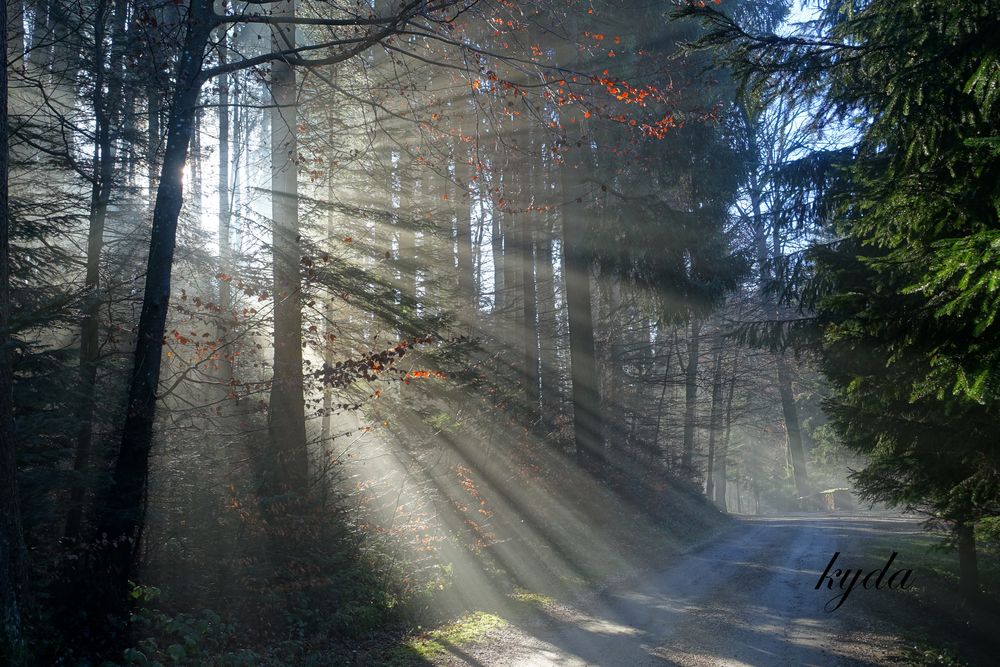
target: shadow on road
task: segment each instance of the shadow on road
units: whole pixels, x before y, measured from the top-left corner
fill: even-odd
[[[839,515],[799,515],[783,517],[746,519],[712,543],[670,562],[650,565],[650,574],[573,606],[552,605],[522,618],[489,642],[464,652],[454,650],[449,665],[696,665],[882,665],[899,642],[892,610],[911,601],[897,590],[855,590],[836,612],[823,611],[825,602],[839,591],[816,590],[816,583],[834,552],[841,552],[843,567],[861,568],[866,572],[882,566],[889,555],[872,560],[872,539],[879,538],[878,544],[921,532],[919,521],[910,518]],[[907,566],[903,552],[894,568]]]

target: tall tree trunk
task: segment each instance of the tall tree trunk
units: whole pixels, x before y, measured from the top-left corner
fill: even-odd
[[[688,358],[685,370],[685,417],[683,431],[683,444],[681,465],[683,475],[694,477],[693,458],[695,445],[696,411],[698,387],[697,383],[698,377],[701,321],[693,318],[690,325],[690,335],[687,342],[688,352]]]
[[[464,150],[461,142],[456,142],[454,155],[456,180],[461,190],[454,199],[456,215],[457,261],[458,282],[459,316],[461,324],[470,331],[474,328],[476,315],[478,311],[478,297],[475,290],[475,281],[473,261],[471,207],[469,194],[471,173],[468,155]]]
[[[768,223],[763,211],[763,189],[757,169],[750,169],[749,197],[751,206],[755,249],[757,256],[760,287],[760,298],[765,314],[772,319],[778,319],[778,306],[769,291],[770,282],[780,280],[782,255],[781,236],[782,230],[777,221],[772,219],[770,228],[771,248],[768,247]],[[787,453],[792,466],[796,492],[800,498],[808,494],[808,482],[800,426],[792,388],[792,377],[782,350],[776,353],[777,380],[786,433]],[[751,155],[759,155],[756,128],[745,106],[741,105],[740,109],[747,129]]]
[[[717,471],[717,444],[719,440],[719,426],[721,412],[722,374],[722,354],[721,335],[717,333],[714,352],[712,390],[709,424],[708,458],[706,464],[706,498],[714,501],[716,494],[715,484],[726,485],[724,476],[720,479],[716,477]]]
[[[487,231],[485,217],[482,212],[485,204],[481,193],[477,184],[475,195],[476,205],[476,222],[474,227],[473,260],[475,269],[474,280],[477,299],[477,313],[483,306],[482,300],[484,293],[485,279],[484,256],[484,241]],[[470,200],[473,196],[471,190]]]
[[[779,353],[777,357],[777,374],[778,386],[785,426],[788,453],[791,461],[796,491],[799,497],[803,497],[809,494],[809,487],[807,478],[804,451],[800,425],[792,387],[792,376],[784,354]]]
[[[523,311],[524,369],[525,402],[531,414],[536,415],[539,410],[539,333],[537,315],[535,265],[536,259],[536,252],[533,229],[529,218],[526,214],[520,221],[521,243],[522,289]]]
[[[300,246],[298,211],[297,154],[297,89],[294,69],[281,59],[271,62],[271,88],[274,105],[271,112],[272,233],[274,303],[274,349],[272,386],[270,394],[269,429],[274,467],[271,472],[274,491],[304,491],[308,483],[308,461],[303,382]],[[295,25],[278,24],[272,27],[273,49],[287,49],[295,44]],[[278,15],[293,16],[295,11],[295,0],[285,0],[274,8]]]
[[[586,243],[586,219],[581,208],[567,212],[563,219],[563,246],[565,254],[565,269],[566,299],[569,323],[574,434],[577,456],[584,468],[596,472],[601,472],[603,457],[599,384],[595,351],[591,290],[591,255]]]
[[[417,307],[417,259],[416,234],[414,228],[419,207],[420,182],[416,175],[418,162],[404,148],[398,163],[398,175],[400,186],[398,219],[399,225],[398,230],[399,280],[403,319],[415,318]]]
[[[333,390],[331,386],[324,384],[323,389],[320,442],[320,466],[322,471],[327,472],[333,464],[331,452],[332,448],[332,435],[331,430],[333,407]],[[324,368],[332,368],[334,363],[334,305],[332,295],[327,295],[323,304],[323,360]],[[332,239],[337,232],[334,210],[331,206],[328,214],[327,227],[327,238]],[[327,201],[334,202],[334,190],[333,177],[328,180]],[[331,480],[323,478],[321,491],[324,503],[326,499]]]
[[[520,247],[520,235],[515,223],[515,208],[511,203],[517,201],[519,184],[518,172],[514,163],[520,153],[516,144],[507,148],[507,158],[502,165],[496,167],[493,175],[494,186],[498,188],[498,197],[493,200],[493,214],[499,221],[502,260],[500,264],[502,274],[503,294],[498,296],[498,303],[503,304],[496,324],[502,345],[512,352],[519,351],[521,340],[519,336],[522,314],[520,307],[520,273],[518,263],[523,256]]]
[[[219,103],[217,120],[219,131],[218,178],[218,224],[219,268],[221,275],[219,282],[219,297],[221,316],[220,330],[218,338],[220,352],[219,365],[219,380],[224,386],[226,395],[233,376],[231,351],[228,347],[228,329],[232,320],[232,300],[231,283],[233,276],[233,265],[231,233],[232,215],[230,193],[230,75],[222,75],[219,79]],[[220,62],[226,64],[228,57],[228,38],[226,32],[221,31],[218,50]]]
[[[147,138],[146,155],[148,174],[148,190],[151,196],[157,188],[157,180],[160,132],[160,92],[156,87],[151,85],[146,89],[147,105]]]
[[[959,565],[959,585],[962,593],[966,600],[972,600],[979,596],[978,566],[974,528],[974,524],[962,522],[956,525],[955,530],[958,545]]]
[[[124,89],[122,107],[122,133],[131,136],[138,136],[137,114],[135,112],[137,94],[134,86],[130,86]],[[131,186],[136,186],[138,169],[140,160],[135,141],[128,141],[123,148],[125,152],[123,159],[125,163],[125,176],[123,180]]]
[[[716,453],[716,465],[714,502],[721,511],[727,511],[727,464],[729,453],[733,412],[733,404],[736,380],[735,378],[738,361],[738,354],[734,354],[733,369],[733,375],[730,379],[726,401],[725,424],[721,443]]]
[[[600,388],[595,346],[591,281],[594,253],[590,243],[590,216],[584,195],[594,164],[590,149],[583,149],[581,153],[575,154],[561,166],[559,175],[561,192],[566,203],[562,208],[561,222],[562,226],[563,273],[569,334],[574,436],[576,455],[582,469],[598,475],[604,475],[604,457],[601,422]],[[568,24],[572,34],[576,34],[577,18],[570,13]],[[574,51],[572,60],[578,62],[579,54]],[[569,174],[575,174],[572,182]]]
[[[201,220],[203,208],[203,191],[202,145],[201,141],[202,111],[200,107],[196,112],[195,119],[195,128],[191,144],[191,151],[192,158],[189,162],[189,169],[191,188],[191,194],[189,198],[189,204],[192,208],[192,214],[196,220]]]
[[[79,404],[77,410],[76,452],[74,458],[74,472],[76,476],[72,485],[64,534],[67,538],[76,539],[80,536],[86,487],[82,478],[89,464],[93,429],[93,418],[99,350],[99,331],[100,309],[103,302],[100,292],[100,271],[105,223],[114,179],[115,156],[113,146],[113,130],[122,96],[122,68],[127,12],[126,1],[116,0],[114,7],[110,67],[108,71],[108,94],[104,94],[104,26],[107,19],[108,3],[101,1],[95,19],[95,62],[99,64],[97,68],[93,97],[96,128],[93,187],[90,207],[85,286],[87,294],[81,331]]]
[[[625,382],[624,373],[625,345],[624,337],[625,333],[622,306],[621,281],[612,274],[604,281],[606,296],[608,332],[603,337],[608,341],[606,364],[607,390],[606,397],[602,402],[603,407],[604,437],[606,446],[619,462],[624,462],[627,429],[626,422],[627,407],[624,397]]]
[[[87,601],[101,611],[123,611],[144,524],[144,510],[164,333],[170,293],[171,273],[178,220],[183,199],[183,170],[194,129],[195,112],[202,81],[200,75],[201,61],[209,37],[206,7],[201,1],[192,2],[185,39],[177,69],[177,83],[171,106],[166,146],[154,209],[144,291],[125,418],[111,485],[100,503],[95,541],[102,546],[94,555],[88,588],[92,593]]]
[[[651,447],[653,451],[659,450],[659,444],[662,420],[666,414],[666,396],[669,385],[669,381],[671,370],[671,361],[677,341],[676,331],[671,338],[671,343],[662,345],[664,352],[664,364],[663,379],[656,412],[656,418]],[[666,337],[661,330],[659,337],[666,341]]]
[[[736,498],[737,514],[742,514],[743,510],[742,497],[740,481],[740,471],[737,465],[736,472],[736,477],[734,486],[736,494]]]
[[[25,45],[24,24],[24,0],[6,0],[6,18],[3,24],[6,28],[6,55],[3,63],[9,63],[13,69],[22,70]]]
[[[13,380],[10,338],[11,319],[9,254],[10,224],[8,194],[9,149],[7,104],[8,100],[8,83],[6,66],[0,72],[0,187],[0,659],[15,653],[22,642],[22,600],[25,587],[25,553],[18,499],[16,454],[13,427]],[[5,4],[0,10],[0,25],[7,26],[7,9]],[[7,40],[3,42],[2,62],[6,62]]]
[[[535,214],[526,205],[530,189],[536,184],[538,168],[532,154],[534,147],[534,133],[522,127],[514,137],[524,145],[514,155],[521,160],[528,159],[530,166],[526,173],[519,169],[514,172],[515,190],[512,194],[517,202],[518,218],[520,275],[519,279],[521,308],[519,315],[523,352],[525,402],[532,420],[536,419],[540,413],[540,359],[536,267],[537,258]],[[514,128],[521,127],[522,123],[515,119]]]
[[[70,117],[76,101],[75,89],[77,68],[79,64],[78,37],[70,23],[70,8],[57,0],[54,0],[51,6],[52,32],[50,39],[52,43],[50,60],[51,92],[49,97],[52,111],[59,118]]]
[[[502,299],[504,306],[498,326],[501,331],[501,337],[503,344],[513,351],[520,347],[517,334],[522,318],[522,311],[518,308],[520,299],[520,273],[517,266],[520,259],[523,255],[518,248],[519,244],[518,234],[515,228],[514,217],[511,213],[498,210],[494,213],[499,216],[501,222],[502,238],[502,263],[504,293]]]
[[[50,49],[47,43],[50,39],[51,21],[51,8],[54,0],[36,0],[33,4],[35,14],[30,34],[27,39],[28,61],[27,65],[35,72],[39,73],[45,71],[49,65],[49,58],[48,53]]]
[[[505,279],[506,273],[504,269],[504,241],[502,231],[502,215],[491,207],[490,211],[491,229],[491,250],[493,265],[493,286],[494,290],[493,301],[493,314],[500,313],[505,305],[506,289]]]
[[[561,401],[557,352],[557,337],[555,294],[555,277],[553,267],[553,232],[550,219],[547,215],[548,223],[542,231],[536,250],[536,294],[539,344],[539,370],[541,390],[542,418],[551,425],[558,415]]]

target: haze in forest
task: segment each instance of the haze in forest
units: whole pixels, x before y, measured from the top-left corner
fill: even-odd
[[[0,600],[4,630],[0,658],[15,665],[680,664],[975,664],[989,654],[996,599],[1000,483],[994,434],[997,412],[998,53],[996,4],[729,0],[702,2],[444,0],[13,0],[6,3],[0,259]],[[835,552],[870,571],[892,553],[915,572],[916,591],[856,591],[839,616],[824,612],[823,569]]]

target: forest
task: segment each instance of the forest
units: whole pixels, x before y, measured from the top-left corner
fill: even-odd
[[[589,665],[994,664],[1000,590],[1000,2],[994,0],[251,0],[5,0],[0,105],[0,665]],[[844,566],[913,568],[913,590],[860,590],[830,613],[822,570],[836,551]],[[875,636],[844,638],[876,617]]]

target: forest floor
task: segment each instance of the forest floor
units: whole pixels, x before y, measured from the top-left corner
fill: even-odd
[[[932,608],[927,599],[926,588],[949,588],[941,574],[926,568],[929,539],[916,519],[895,516],[811,515],[740,519],[733,528],[661,564],[652,564],[645,574],[565,603],[538,595],[532,613],[495,622],[474,643],[441,641],[444,647],[431,661],[441,666],[480,665],[630,666],[635,665],[796,665],[985,664],[996,655],[989,629],[996,611],[972,614],[957,603],[943,611],[938,594]],[[859,582],[840,608],[829,613],[823,605],[840,590],[817,589],[815,585],[835,552],[840,552],[835,568],[861,568],[865,573],[883,566],[893,550],[899,552],[885,579],[898,569],[913,568],[910,590],[864,590]],[[961,662],[952,662],[950,650],[938,650],[942,642],[960,646]]]

